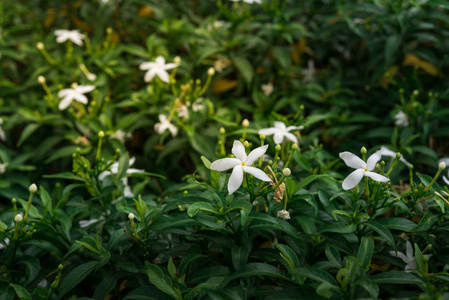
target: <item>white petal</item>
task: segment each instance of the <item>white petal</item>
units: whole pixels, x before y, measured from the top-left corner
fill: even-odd
[[[298,143],[298,141],[296,137],[296,136],[291,133],[287,132],[285,132],[284,135],[286,138],[294,142],[294,143]]]
[[[414,257],[414,250],[412,245],[408,240],[406,243],[406,254],[409,259],[413,259]]]
[[[259,158],[265,153],[268,147],[268,145],[264,145],[253,150],[249,153],[246,161],[246,165],[250,166]]]
[[[374,169],[377,163],[381,158],[381,150],[380,150],[378,151],[377,151],[370,156],[367,161],[367,167],[369,171],[375,170]]]
[[[234,168],[229,179],[228,186],[228,190],[229,194],[231,194],[237,190],[241,185],[243,181],[243,169],[241,165],[238,165],[234,167]]]
[[[164,57],[160,56],[159,56],[155,59],[155,63],[161,66],[165,65],[165,61]]]
[[[357,169],[348,175],[345,179],[342,184],[343,189],[345,190],[349,190],[355,187],[360,181],[363,177],[365,172],[364,171],[363,169]]]
[[[417,266],[416,261],[414,261],[407,263],[407,265],[405,267],[405,272],[407,272],[409,270],[416,270],[417,268]]]
[[[367,171],[369,172],[364,172],[364,176],[366,176],[373,179],[374,180],[380,182],[386,182],[390,180],[386,177],[382,175],[372,172]]]
[[[284,123],[280,121],[275,121],[277,122],[274,122],[275,129],[276,128],[280,130],[285,130],[286,128],[286,127],[285,123]]]
[[[259,136],[260,134],[271,135],[279,131],[278,129],[274,128],[267,128],[259,130]]]
[[[75,88],[75,91],[82,94],[87,93],[92,91],[97,87],[93,85],[80,85]]]
[[[100,181],[103,181],[105,177],[106,177],[111,174],[109,171],[104,171],[100,173],[98,177],[99,182]]]
[[[156,73],[160,79],[164,82],[169,83],[169,75],[165,70],[161,69],[156,69]]]
[[[284,134],[282,132],[278,131],[276,132],[275,133],[273,138],[275,143],[276,144],[281,144],[284,138]]]
[[[234,156],[241,161],[246,162],[247,160],[247,154],[246,154],[244,145],[239,141],[237,140],[235,140],[233,146],[232,151],[231,151]]]
[[[169,123],[168,124],[168,128],[173,137],[177,135],[178,131],[177,126],[176,128],[173,124]]]
[[[127,165],[132,166],[135,162],[136,158],[134,156],[129,159],[129,164]]]
[[[71,37],[71,41],[75,44],[79,46],[82,46],[83,44],[82,37],[73,35]]]
[[[61,100],[58,106],[59,110],[65,110],[71,103],[73,99],[72,95],[68,95],[62,100]]]
[[[142,173],[146,171],[144,170],[132,168],[128,168],[130,169],[127,169],[126,174],[138,173]]]
[[[392,256],[397,257],[404,261],[407,264],[411,263],[410,262],[409,258],[403,253],[399,251],[397,251],[397,256],[395,251],[389,251],[389,254]]]
[[[250,174],[259,179],[263,181],[267,181],[268,182],[272,181],[268,176],[266,173],[259,169],[254,167],[244,166],[243,167],[243,171]]]
[[[57,37],[56,41],[59,43],[63,43],[63,42],[67,41],[68,37],[69,36],[63,35],[61,35]]]
[[[150,69],[149,69],[146,73],[144,77],[144,81],[146,82],[150,82],[153,79],[157,72],[157,69],[156,68],[152,68]]]
[[[286,131],[296,130],[300,130],[304,129],[304,126],[288,126],[286,129]]]
[[[217,171],[225,171],[229,169],[233,168],[238,165],[242,163],[241,162],[239,159],[235,158],[222,158],[224,159],[219,159],[215,161],[210,165],[210,169]]]
[[[445,176],[443,176],[443,180],[447,186],[448,184],[449,186],[449,181],[447,177]]]
[[[358,169],[359,168],[366,168],[366,166],[367,166],[365,162],[357,156],[352,153],[346,151],[340,153],[339,156],[345,163],[348,166],[352,168]]]
[[[73,95],[73,98],[79,102],[85,104],[89,103],[88,102],[88,100],[86,96],[85,95],[76,93],[76,94]]]
[[[165,70],[176,68],[178,65],[175,63],[167,63],[169,64],[165,64],[163,68]]]
[[[147,70],[155,67],[156,64],[153,62],[143,62],[145,63],[141,63],[139,66],[140,70]]]
[[[161,114],[159,114],[158,117],[160,122],[163,123],[167,123],[168,121],[167,117],[165,115]]]
[[[58,97],[61,98],[73,93],[75,91],[72,89],[62,89],[64,90],[60,90],[58,93]]]

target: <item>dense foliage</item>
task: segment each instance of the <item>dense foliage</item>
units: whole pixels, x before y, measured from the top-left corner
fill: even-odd
[[[415,299],[444,299],[449,297],[449,255],[447,246],[449,182],[447,178],[449,119],[447,75],[449,66],[449,0],[368,1],[220,0],[156,0],[36,1],[0,1],[0,299],[333,299],[392,298]]]

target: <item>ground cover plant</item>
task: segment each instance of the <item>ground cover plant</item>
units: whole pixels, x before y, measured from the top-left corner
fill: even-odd
[[[449,0],[392,1],[176,0],[80,1],[0,1],[0,299],[446,299],[449,295],[449,253],[447,247],[449,192],[448,96]]]

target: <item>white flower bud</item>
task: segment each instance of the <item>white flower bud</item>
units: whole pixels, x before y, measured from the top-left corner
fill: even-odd
[[[130,221],[131,220],[134,220],[135,216],[133,213],[129,213],[128,217]]]
[[[102,131],[101,130],[98,134],[99,139],[100,138],[103,138],[105,135],[106,134]]]
[[[291,170],[289,168],[285,168],[283,171],[283,175],[287,177],[291,175]]]
[[[43,43],[42,42],[38,42],[36,45],[37,49],[39,50],[43,50],[45,47]]]
[[[215,73],[215,69],[211,67],[212,68],[209,68],[207,72],[209,76],[213,76]]]
[[[38,79],[38,83],[43,84],[47,81],[46,80],[44,76],[40,75],[39,77],[38,75],[37,81]]]
[[[245,127],[249,127],[250,123],[248,120],[249,119],[244,119],[242,122],[242,126]]]
[[[37,188],[36,184],[32,183],[34,184],[31,184],[29,188],[29,192],[33,194],[37,192],[38,188]]]
[[[177,55],[174,59],[174,63],[178,65],[181,63],[181,58],[178,56]]]
[[[72,83],[71,88],[74,89],[79,85],[76,83]]]
[[[220,129],[220,134],[225,134],[226,131],[225,130],[222,126]]]
[[[90,72],[87,76],[87,78],[89,81],[93,81],[96,80],[97,76],[95,74],[91,73]]]
[[[278,217],[283,219],[286,220],[291,219],[288,211],[284,210],[280,210],[282,211],[278,211],[277,215]]]
[[[440,162],[439,164],[439,168],[440,170],[444,170],[446,167],[446,166],[445,162]]]
[[[20,223],[23,219],[22,215],[21,214],[17,214],[14,218],[14,220],[16,223]]]

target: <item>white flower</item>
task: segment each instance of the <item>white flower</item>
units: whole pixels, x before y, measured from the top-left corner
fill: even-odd
[[[0,250],[4,249],[5,248],[4,244],[7,245],[9,245],[10,241],[8,238],[5,238],[3,241],[3,243],[0,243]]]
[[[202,103],[204,99],[201,97],[197,99],[191,106],[193,111],[196,112],[204,110],[204,105]]]
[[[395,117],[395,125],[399,126],[406,127],[409,125],[409,122],[407,114],[406,114],[401,110],[400,110],[395,114],[394,119]]]
[[[158,56],[155,60],[155,62],[147,62],[140,64],[140,69],[143,70],[148,70],[146,73],[144,78],[145,82],[150,82],[154,77],[156,75],[164,82],[169,83],[169,76],[166,70],[174,68],[178,66],[179,65],[175,63],[171,63],[165,64],[165,60],[163,56]]]
[[[5,173],[6,171],[7,166],[8,168],[8,163],[0,163],[0,175]]]
[[[315,79],[315,70],[314,61],[310,59],[308,61],[308,65],[307,69],[302,70],[301,74],[303,75],[303,82],[307,83],[308,82],[313,82]]]
[[[79,224],[81,228],[85,228],[93,224],[98,222],[99,221],[104,220],[104,218],[102,215],[99,219],[95,219],[83,220],[79,221]]]
[[[239,141],[235,140],[233,145],[232,152],[235,158],[227,158],[219,159],[215,161],[210,165],[210,169],[218,171],[225,171],[232,168],[233,170],[229,179],[228,186],[229,195],[237,190],[241,185],[243,181],[243,172],[248,173],[261,180],[269,182],[272,181],[265,172],[257,168],[251,166],[254,162],[266,152],[268,145],[256,148],[247,155],[245,151],[244,145]]]
[[[4,131],[1,126],[1,124],[2,126],[4,122],[2,118],[0,118],[0,140],[4,141],[6,140],[6,136]]]
[[[119,164],[117,161],[110,166],[110,171],[104,171],[98,175],[98,180],[102,181],[106,178],[105,177],[111,174],[117,174],[118,172]],[[144,170],[136,169],[132,168],[128,168],[126,172],[126,174],[137,173],[141,173],[146,171]],[[129,164],[127,165],[131,166],[133,165],[135,161],[135,157],[132,157],[131,159],[130,157]]]
[[[259,134],[271,135],[274,134],[274,142],[277,144],[281,144],[285,137],[295,143],[298,143],[297,137],[288,131],[295,130],[300,130],[304,128],[303,126],[292,126],[286,127],[285,123],[279,121],[275,121],[277,122],[274,122],[274,127],[259,130]]]
[[[161,114],[160,113],[159,118],[160,123],[156,123],[154,127],[155,131],[159,134],[163,134],[167,129],[171,132],[172,136],[176,136],[178,132],[178,129],[172,124],[170,122],[165,115]]]
[[[130,132],[125,132],[124,130],[120,129],[117,130],[117,131],[110,135],[109,136],[110,139],[114,138],[118,140],[122,143],[125,143],[125,140],[130,138],[132,137],[132,133]]]
[[[187,105],[182,105],[178,107],[177,106],[176,111],[179,117],[185,119],[189,118],[189,111]]]
[[[397,256],[395,251],[389,251],[389,254],[392,256],[398,257],[403,260],[406,264],[405,268],[405,272],[410,272],[417,269],[416,259],[415,259],[413,247],[409,241],[407,241],[406,244],[406,254],[402,253],[404,252],[397,251]],[[424,257],[428,258],[432,255],[423,255]]]
[[[444,162],[446,166],[449,166],[449,157],[444,157],[446,158],[443,158],[439,160],[439,164],[443,163]],[[449,178],[448,180],[449,174],[449,170],[448,172],[448,177],[444,176],[443,175],[443,180],[447,186],[448,184],[449,186]]]
[[[89,103],[87,97],[83,94],[93,91],[95,88],[95,86],[89,85],[83,86],[85,85],[79,85],[69,89],[64,89],[58,92],[58,97],[63,98],[59,104],[58,108],[61,110],[65,109],[70,105],[73,100],[75,100],[81,103],[85,104]]]
[[[361,180],[365,176],[369,177],[376,181],[381,182],[386,182],[390,180],[382,175],[372,172],[375,168],[376,164],[381,158],[381,151],[377,151],[368,158],[367,162],[365,162],[361,159],[352,153],[348,152],[342,152],[338,155],[345,163],[349,167],[357,169],[346,177],[342,184],[343,189],[348,190],[354,188]]]
[[[274,89],[272,84],[270,83],[268,83],[263,85],[262,84],[261,89],[266,96],[270,96],[272,94],[273,90]]]
[[[54,33],[57,37],[56,42],[61,43],[65,42],[68,40],[72,41],[75,45],[82,46],[84,42],[81,40],[85,38],[84,34],[80,33],[79,30],[55,30]]]
[[[285,210],[282,210],[278,211],[277,215],[278,217],[283,219],[286,220],[291,219],[290,216],[289,212]]]
[[[241,0],[246,3],[252,4],[255,3],[262,4],[262,0]],[[231,0],[229,1],[237,2],[242,1],[240,0]]]
[[[389,156],[395,158],[397,153],[383,146],[381,146],[380,153],[381,151],[381,156]],[[400,161],[404,163],[408,168],[411,164],[401,156]]]

